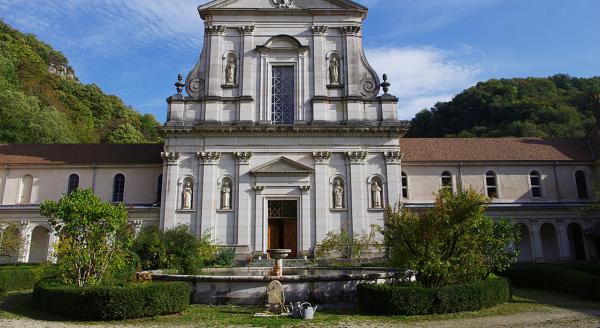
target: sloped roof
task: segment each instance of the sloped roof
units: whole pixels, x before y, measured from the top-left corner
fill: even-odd
[[[255,175],[307,175],[313,172],[313,169],[309,167],[282,156],[282,157],[259,166],[251,170],[251,173]]]
[[[162,164],[161,152],[163,151],[163,145],[157,144],[0,144],[0,164],[110,164]]]
[[[578,138],[545,139],[533,138],[401,138],[400,147],[404,154],[403,161],[409,162],[414,161],[508,161],[590,161],[594,159],[594,155],[586,139]]]

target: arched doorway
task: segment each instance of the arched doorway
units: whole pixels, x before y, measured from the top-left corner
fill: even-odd
[[[570,249],[571,257],[576,260],[581,261],[585,260],[586,258],[584,243],[583,234],[582,230],[579,224],[575,223],[568,224],[567,231]]]
[[[517,224],[518,228],[519,228],[520,234],[521,239],[517,245],[520,251],[518,259],[519,262],[528,262],[532,261],[533,257],[532,246],[531,240],[530,231],[527,225],[523,224]]]
[[[540,230],[541,240],[542,241],[543,259],[545,261],[557,261],[560,257],[557,236],[555,227],[551,223],[546,223],[541,226]]]
[[[31,236],[31,243],[29,255],[29,263],[38,263],[43,262],[48,260],[49,236],[49,230],[42,226],[38,226],[33,229]]]

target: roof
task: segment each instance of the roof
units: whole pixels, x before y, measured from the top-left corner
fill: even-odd
[[[416,161],[523,161],[590,161],[594,159],[593,153],[586,139],[578,138],[545,139],[533,138],[401,138],[400,147],[404,154],[403,161],[407,162]]]
[[[163,145],[159,144],[0,144],[0,164],[110,164],[162,164],[161,152],[163,151]]]

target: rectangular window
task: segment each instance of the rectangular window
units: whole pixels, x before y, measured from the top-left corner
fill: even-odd
[[[402,173],[402,196],[403,198],[407,198],[409,197],[408,188],[408,181],[406,174]]]
[[[294,123],[294,114],[295,110],[294,101],[295,97],[294,66],[273,66],[272,71],[272,123],[284,125]]]

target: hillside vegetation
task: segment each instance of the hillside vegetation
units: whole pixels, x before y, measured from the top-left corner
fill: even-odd
[[[161,141],[156,129],[158,123],[152,114],[143,115],[124,104],[119,97],[104,94],[95,84],[82,84],[75,78],[49,72],[49,67],[60,67],[72,72],[64,55],[38,39],[34,36],[16,31],[0,20],[0,143],[155,143]]]
[[[503,137],[507,136],[522,137],[583,137],[596,122],[594,96],[600,92],[600,77],[586,78],[576,78],[565,75],[556,75],[548,78],[536,78],[494,79],[479,83],[455,96],[451,101],[438,103],[429,110],[424,110],[417,114],[407,135],[409,137]]]

